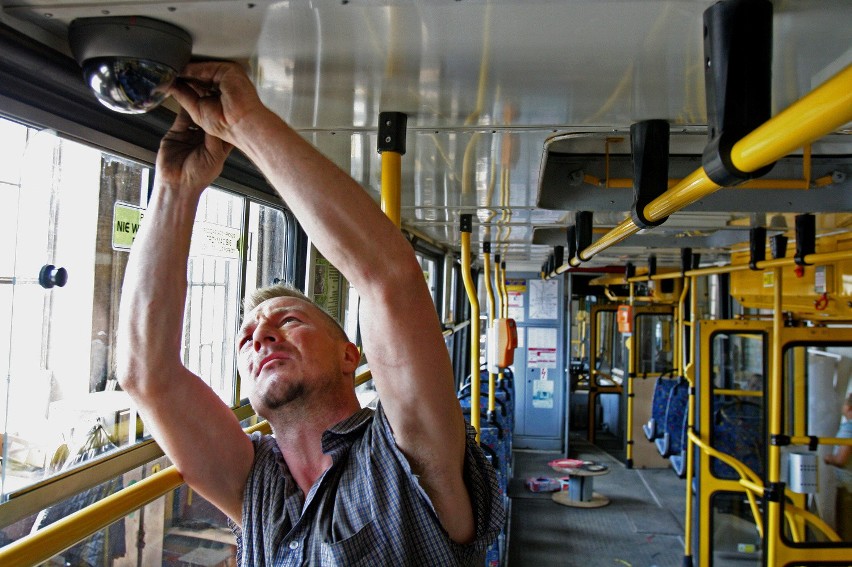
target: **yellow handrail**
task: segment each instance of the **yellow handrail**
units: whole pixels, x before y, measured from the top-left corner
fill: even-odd
[[[767,429],[770,436],[783,433],[783,409],[784,397],[782,372],[783,368],[783,356],[781,342],[781,335],[784,323],[782,310],[783,304],[783,288],[784,284],[781,267],[774,267],[774,275],[772,333],[773,339],[769,346],[769,378],[767,382],[768,396],[768,410]],[[780,540],[780,530],[783,519],[780,515],[780,503],[769,500],[766,504],[766,522],[769,527],[769,533],[765,543],[767,565],[774,565],[777,559]],[[767,482],[771,484],[781,482],[781,446],[770,444],[767,450]]]
[[[696,277],[690,277],[690,326],[689,355],[690,359],[683,369],[683,374],[689,384],[687,415],[687,431],[692,431],[695,424],[696,410],[695,379],[694,375],[697,338],[696,327],[698,306]],[[694,475],[695,455],[691,438],[687,437],[686,446],[686,470],[684,522],[685,534],[693,534],[693,490],[692,479]],[[692,563],[692,537],[684,537],[684,564]]]
[[[754,487],[759,487],[759,492],[763,492],[764,488],[761,479],[747,466],[735,458],[727,454],[721,452],[705,443],[699,436],[692,431],[688,431],[688,435],[691,441],[710,456],[719,459],[732,468],[739,474],[741,478],[753,484]]]
[[[359,386],[371,380],[372,376],[371,371],[368,369],[355,376],[354,386]]]
[[[693,432],[689,431],[688,436],[691,441],[709,455],[718,459],[732,467],[741,477],[740,482],[747,490],[745,491],[759,535],[762,539],[764,531],[760,511],[754,496],[756,492],[763,495],[763,487],[761,481],[754,472],[738,460],[709,446],[697,435]]]
[[[820,531],[832,542],[839,542],[843,541],[835,531],[818,516],[806,510],[787,503],[785,506],[785,513],[789,512],[792,517],[800,517]],[[788,519],[788,523],[792,529],[794,522]],[[802,538],[794,541],[803,541],[804,538]]]
[[[461,231],[461,269],[463,280],[470,304],[471,338],[470,358],[471,372],[471,424],[477,432],[476,438],[479,442],[480,420],[480,406],[475,394],[480,391],[480,376],[479,372],[480,358],[480,349],[479,345],[480,335],[480,309],[477,295],[471,272],[470,232]]]
[[[103,528],[124,517],[130,512],[147,504],[182,485],[184,479],[173,465],[143,480],[129,486],[42,529],[16,541],[0,549],[0,564],[9,567],[36,565],[44,562],[63,550]]]
[[[381,155],[381,209],[390,220],[399,228],[401,224],[401,162],[402,154],[394,151],[384,151]]]
[[[496,306],[491,277],[490,261],[491,253],[483,251],[483,274],[488,304],[487,322],[486,333],[490,332],[492,322],[495,318],[495,310]],[[495,410],[496,404],[496,376],[489,368],[488,375],[489,386],[487,410],[491,416]],[[472,401],[475,399],[472,395]]]
[[[737,169],[747,172],[754,171],[785,156],[794,149],[805,146],[849,122],[852,118],[852,65],[849,65],[827,81],[737,142],[731,150],[731,161]],[[717,191],[721,187],[710,180],[703,168],[699,168],[644,207],[644,216],[651,222],[662,219]],[[626,219],[594,243],[570,259],[566,267],[577,266],[639,231],[640,227],[635,224],[632,219]]]
[[[183,478],[174,466],[170,466],[107,497],[10,544],[0,549],[0,566],[13,567],[35,565],[42,563],[92,534],[123,518],[131,512],[180,487],[183,483]],[[269,423],[265,421],[245,429],[246,433],[257,431],[269,431]]]
[[[710,266],[688,270],[682,273],[678,271],[659,273],[651,277],[644,275],[636,276],[626,279],[624,283],[638,283],[650,280],[656,281],[668,279],[676,279],[684,277],[716,275],[750,270],[749,264],[732,264],[725,266]],[[840,251],[810,254],[803,257],[805,263],[811,265],[823,265],[852,259],[852,250],[840,250]],[[761,270],[767,270],[772,268],[793,266],[796,262],[794,256],[776,259],[764,260],[756,263],[756,269]],[[571,266],[564,264],[553,273],[557,275],[566,272]],[[613,300],[623,301],[625,298],[613,296]],[[647,298],[637,297],[636,300],[651,299]]]

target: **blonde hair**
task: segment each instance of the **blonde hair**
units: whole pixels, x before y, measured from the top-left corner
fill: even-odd
[[[302,292],[289,284],[280,283],[269,286],[258,288],[246,295],[243,302],[243,316],[249,313],[262,303],[270,299],[281,297],[293,297],[317,305]]]
[[[341,324],[323,308],[302,292],[289,284],[281,283],[269,286],[258,288],[246,295],[243,302],[243,318],[255,309],[261,304],[268,300],[280,297],[289,297],[299,299],[308,303],[315,307],[324,317],[329,325],[331,330],[340,338],[348,342],[349,340]]]

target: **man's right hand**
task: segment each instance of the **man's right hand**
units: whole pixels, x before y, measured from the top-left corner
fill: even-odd
[[[208,133],[237,146],[236,129],[245,117],[254,113],[266,113],[270,112],[262,103],[253,84],[241,66],[235,63],[217,61],[217,62],[189,63],[169,91],[178,102],[189,114],[194,122]]]

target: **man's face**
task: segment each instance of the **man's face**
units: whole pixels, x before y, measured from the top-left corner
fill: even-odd
[[[268,410],[274,410],[328,388],[340,381],[347,342],[336,335],[323,313],[315,306],[299,298],[279,297],[265,301],[247,315],[237,336],[238,364],[241,376],[251,383],[250,401],[261,416]]]

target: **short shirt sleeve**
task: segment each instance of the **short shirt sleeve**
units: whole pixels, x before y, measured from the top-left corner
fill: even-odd
[[[464,481],[470,495],[476,529],[475,541],[464,545],[453,542],[444,532],[447,543],[461,565],[477,564],[489,545],[501,531],[505,523],[505,511],[495,471],[476,441],[474,428],[466,423],[466,440],[464,470]],[[405,469],[425,501],[434,514],[434,507],[426,494],[422,489],[411,471],[407,460],[395,443],[390,425],[380,403],[376,413],[374,427],[380,428],[380,435],[392,450]]]

